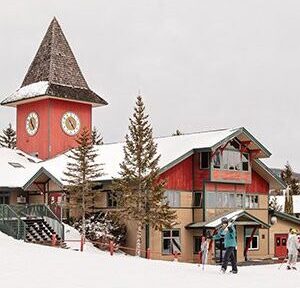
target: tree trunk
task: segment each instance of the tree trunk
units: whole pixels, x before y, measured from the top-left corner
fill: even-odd
[[[137,232],[136,243],[136,256],[141,257],[141,250],[142,234],[142,223],[140,222],[138,222]]]

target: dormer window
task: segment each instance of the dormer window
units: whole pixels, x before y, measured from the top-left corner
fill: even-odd
[[[212,167],[215,169],[227,170],[240,171],[249,171],[249,154],[247,153],[241,153],[239,149],[240,149],[240,145],[237,141],[233,140],[228,143],[226,147],[222,152],[217,150],[212,158]]]

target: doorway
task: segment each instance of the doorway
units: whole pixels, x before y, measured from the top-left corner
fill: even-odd
[[[275,249],[275,257],[282,258],[286,257],[287,253],[287,249],[286,245],[287,245],[288,234],[276,234],[274,235]]]

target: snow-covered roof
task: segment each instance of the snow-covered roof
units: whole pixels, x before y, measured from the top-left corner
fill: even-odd
[[[40,82],[33,83],[22,87],[2,101],[2,105],[3,104],[14,102],[21,100],[32,98],[34,97],[46,95],[46,93],[49,87],[49,82],[47,81],[38,81]]]
[[[218,130],[175,136],[164,137],[156,138],[155,141],[157,144],[157,151],[161,156],[159,163],[159,165],[162,169],[183,156],[186,155],[194,149],[210,148],[228,137],[239,130],[237,129],[228,129]],[[98,155],[96,158],[96,162],[104,165],[102,166],[104,175],[97,180],[110,180],[119,176],[120,164],[123,160],[124,156],[123,151],[124,143],[114,143],[112,144],[106,144],[95,146],[96,151]],[[43,162],[43,167],[58,179],[62,179],[64,170],[68,161],[70,161],[67,156],[69,152]]]
[[[1,187],[8,187],[12,188],[17,187],[22,187],[28,180],[30,178],[38,171],[40,167],[39,163],[41,160],[31,156],[19,150],[15,150],[3,147],[0,147],[0,173],[1,177],[0,184]]]
[[[222,223],[222,218],[225,217],[230,221],[235,221],[237,216],[244,212],[244,210],[238,210],[230,213],[217,218],[212,221],[205,224],[205,227],[210,228],[214,228],[220,226]]]
[[[195,149],[209,149],[213,150],[231,139],[235,137],[245,137],[245,133],[249,133],[243,128],[235,128],[231,129],[226,129],[207,131],[176,136],[161,137],[153,139],[157,144],[157,151],[161,156],[159,163],[162,172],[163,172],[191,155]],[[42,168],[57,181],[60,181],[62,185],[68,184],[63,182],[65,168],[67,164],[70,160],[67,152],[51,159],[34,164],[32,159],[36,159],[18,150],[11,150],[6,154],[2,147],[0,150],[0,158],[5,159],[5,166],[0,166],[0,175],[5,175],[4,179],[0,180],[0,186],[15,187],[22,187],[33,179],[36,173]],[[102,164],[103,172],[103,176],[96,180],[102,181],[119,177],[120,165],[124,158],[124,153],[123,151],[124,143],[113,143],[94,146],[97,153],[96,162]],[[16,177],[16,168],[13,167],[3,168],[9,166],[7,158],[9,154],[13,162],[17,162],[22,160],[26,162],[23,166],[22,174]],[[24,157],[18,154],[23,153]],[[253,146],[254,149],[258,146]]]
[[[300,213],[300,195],[293,195],[293,212],[296,213]],[[283,195],[279,195],[281,196],[273,196],[277,198],[277,202],[282,208],[281,212],[282,211],[284,211],[285,203],[285,196]],[[271,198],[272,200],[272,197]]]

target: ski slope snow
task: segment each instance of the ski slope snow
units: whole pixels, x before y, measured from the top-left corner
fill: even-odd
[[[0,232],[0,252],[1,258],[0,263],[1,287],[6,288],[79,288],[97,287],[116,288],[153,287],[157,288],[162,287],[183,288],[187,287],[232,288],[238,287],[245,288],[262,287],[266,288],[287,287],[300,287],[300,271],[288,271],[283,268],[278,271],[278,265],[240,267],[238,275],[220,274],[218,266],[207,266],[204,272],[197,264],[189,264],[141,259],[135,257],[125,256],[121,257],[111,256],[105,252],[99,253],[90,249],[85,253],[81,252],[26,243],[14,239]]]

